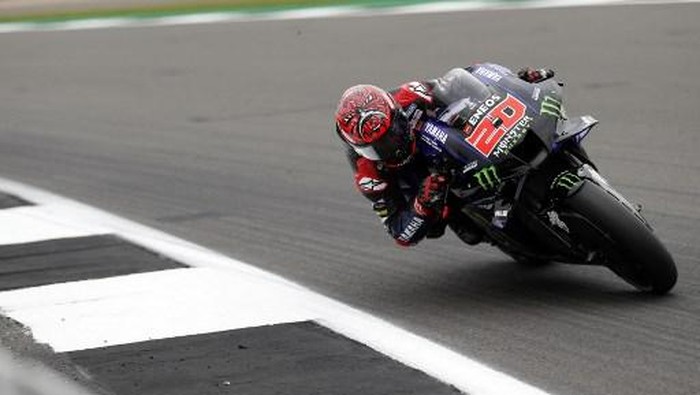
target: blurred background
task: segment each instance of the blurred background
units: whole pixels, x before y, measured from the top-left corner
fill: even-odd
[[[531,383],[560,394],[683,395],[700,393],[700,229],[699,101],[700,9],[697,4],[528,9],[372,17],[285,20],[272,23],[241,23],[0,35],[0,174],[80,200],[233,256],[358,307]],[[346,86],[368,82],[390,88],[407,80],[436,77],[450,68],[488,60],[511,67],[552,67],[567,85],[567,112],[571,115],[593,114],[602,124],[585,143],[607,177],[629,198],[640,203],[678,263],[680,276],[674,295],[659,299],[644,299],[605,270],[559,265],[541,270],[519,270],[507,257],[485,246],[467,248],[451,235],[406,251],[395,247],[361,196],[353,189],[351,174],[331,125],[336,101]],[[377,4],[365,1],[0,0],[0,23],[57,21],[90,18],[163,15],[229,11],[257,12],[314,5]],[[15,360],[4,352],[0,364],[0,394],[9,394],[54,376],[31,368],[37,353],[30,352]],[[72,385],[74,372],[59,364],[67,385]],[[379,3],[387,6],[422,2],[389,0]],[[481,3],[517,5],[517,1]]]
[[[73,18],[85,18],[119,16],[127,14],[137,15],[172,14],[196,12],[245,11],[253,12],[302,7],[357,5],[386,6],[408,4],[414,4],[436,2],[429,0],[201,0],[197,1],[191,0],[0,0],[0,22],[11,22],[31,20],[51,20]],[[487,0],[488,2],[514,3],[518,0]]]

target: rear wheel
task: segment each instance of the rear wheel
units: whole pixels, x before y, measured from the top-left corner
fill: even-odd
[[[603,188],[587,179],[578,191],[564,200],[563,205],[571,211],[563,214],[564,219],[578,238],[582,240],[587,248],[594,251],[599,257],[599,261],[629,283],[643,291],[661,295],[672,289],[677,280],[677,270],[671,255],[646,224]]]

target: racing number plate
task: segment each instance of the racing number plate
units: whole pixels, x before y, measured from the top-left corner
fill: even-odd
[[[465,132],[471,131],[465,140],[480,153],[486,157],[489,157],[503,137],[508,133],[525,117],[527,108],[525,104],[515,97],[507,94],[505,99],[501,100],[501,96],[495,95],[488,99],[480,106],[475,111],[469,120]]]

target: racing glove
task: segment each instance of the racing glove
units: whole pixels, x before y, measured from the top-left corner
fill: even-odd
[[[542,68],[543,69],[535,69],[528,67],[520,69],[517,73],[518,77],[521,79],[531,83],[538,83],[553,77],[555,74],[554,70]]]
[[[447,218],[448,213],[446,204],[446,199],[449,187],[447,178],[443,175],[434,173],[425,178],[419,189],[419,192],[414,201],[414,208],[417,214],[422,217],[429,218],[434,220]]]

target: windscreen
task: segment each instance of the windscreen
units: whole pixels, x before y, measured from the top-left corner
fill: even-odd
[[[440,101],[447,104],[454,103],[463,99],[469,99],[477,103],[483,101],[492,94],[484,83],[480,81],[469,72],[461,68],[455,68],[446,73],[445,75],[437,79],[434,90],[435,97]]]

